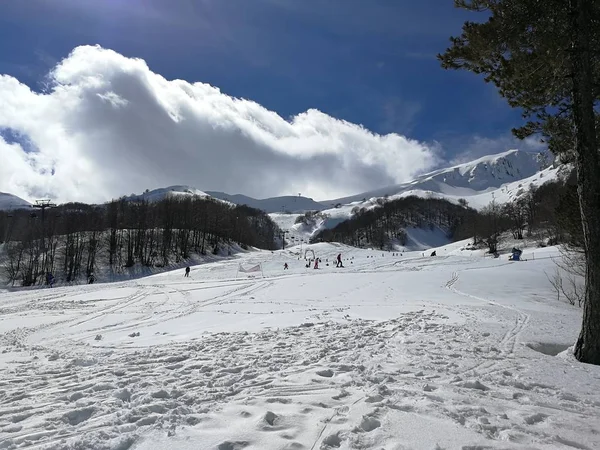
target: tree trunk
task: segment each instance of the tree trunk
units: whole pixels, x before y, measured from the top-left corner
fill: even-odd
[[[573,74],[573,104],[576,132],[577,172],[578,192],[582,221],[586,259],[586,284],[582,328],[575,349],[575,357],[582,362],[600,365],[600,162],[595,125],[593,86],[590,47],[590,19],[592,15],[591,0],[571,0],[573,27],[573,46],[572,50]]]

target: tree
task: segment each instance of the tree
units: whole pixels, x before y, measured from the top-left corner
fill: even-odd
[[[523,235],[526,225],[526,209],[525,200],[518,199],[517,201],[508,203],[503,206],[501,212],[510,224],[510,228],[514,239],[523,239]]]
[[[481,212],[483,220],[481,226],[480,233],[483,238],[483,240],[488,246],[488,252],[491,254],[496,254],[498,245],[500,241],[501,232],[503,231],[502,227],[502,218],[500,206],[493,199],[489,205],[484,208]]]
[[[596,51],[600,46],[600,0],[455,0],[455,5],[464,9],[487,13],[487,21],[483,23],[465,22],[461,36],[451,38],[452,45],[444,54],[438,55],[443,67],[449,69],[465,69],[485,76],[485,81],[494,83],[511,106],[521,108],[524,118],[530,119],[524,126],[513,131],[518,138],[541,134],[552,152],[560,154],[563,160],[574,160],[576,164],[579,207],[581,213],[586,263],[586,284],[582,328],[575,347],[575,356],[582,362],[600,364],[600,176],[600,156],[596,131],[599,120],[595,108],[600,97],[600,60]]]

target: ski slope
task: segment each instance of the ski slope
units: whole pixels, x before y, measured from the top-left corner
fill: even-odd
[[[193,449],[197,450],[334,449],[600,449],[600,367],[579,364],[564,350],[576,341],[582,310],[558,301],[544,273],[554,271],[555,248],[525,250],[523,262],[494,259],[464,249],[464,242],[437,248],[438,257],[425,257],[419,252],[401,256],[325,243],[309,246],[322,260],[321,269],[307,269],[297,246],[278,252],[251,252],[232,259],[193,267],[189,279],[180,270],[125,282],[54,288],[0,291],[0,449]],[[239,264],[246,268],[261,263],[264,274],[236,276]],[[330,263],[341,251],[345,267],[336,270]]]

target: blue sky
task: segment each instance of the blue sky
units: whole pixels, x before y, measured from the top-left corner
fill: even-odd
[[[94,1],[68,0],[3,1],[0,11],[0,73],[13,75],[33,88],[39,88],[43,75],[75,47],[82,44],[98,44],[128,56],[144,58],[152,70],[166,77],[211,83],[228,94],[253,100],[285,117],[313,108],[381,133],[398,132],[420,140],[440,140],[449,152],[458,151],[465,138],[474,135],[493,138],[508,132],[519,120],[518,112],[510,109],[491,87],[473,74],[442,70],[434,56],[447,47],[449,36],[458,34],[465,19],[478,20],[478,16],[454,8],[452,0],[325,0],[186,0],[172,1],[112,0]]]
[[[539,149],[535,143],[518,143],[510,134],[510,129],[521,122],[519,112],[508,107],[496,90],[474,74],[442,70],[435,55],[448,47],[450,35],[458,35],[464,21],[484,18],[455,8],[452,0],[56,0],[0,1],[0,74],[11,76],[0,87],[0,100],[5,102],[4,118],[0,110],[0,135],[6,143],[21,144],[4,152],[13,156],[11,183],[0,180],[0,190],[13,190],[27,197],[44,194],[65,198],[90,183],[89,167],[125,171],[124,159],[147,158],[146,178],[124,184],[104,182],[103,190],[94,188],[100,199],[169,184],[189,184],[202,189],[261,196],[302,192],[320,198],[348,195],[400,182],[432,168],[514,148]],[[173,174],[165,174],[164,152],[171,153],[170,162],[193,155],[199,163],[220,164],[231,176],[217,178],[212,171],[199,169],[186,175],[187,167],[173,168]],[[257,102],[264,110],[246,102],[231,103],[229,97],[206,97],[207,87],[149,84],[145,81],[157,74],[169,80],[178,79],[217,87],[224,94]],[[197,92],[191,107],[173,89]],[[86,83],[82,74],[103,79],[103,89]],[[148,112],[155,98],[170,99],[159,110]],[[110,144],[122,149],[107,160],[105,148]],[[116,54],[87,47],[76,54],[73,49],[88,45],[98,45]],[[249,177],[245,171],[252,163],[259,176]],[[81,139],[94,134],[102,136],[104,147],[97,149],[99,138]],[[139,68],[132,58],[141,58],[149,67]],[[76,153],[83,163],[77,168],[71,163]],[[375,135],[356,129],[350,124],[360,124]],[[282,180],[273,176],[278,170],[289,174]],[[236,113],[224,116],[223,104]],[[36,93],[32,98],[22,86],[26,85]],[[309,178],[313,172],[319,174],[319,183]],[[228,123],[229,134],[221,132],[223,123]],[[113,105],[109,112],[97,102]],[[290,121],[291,127],[282,124],[279,116]],[[386,140],[390,132],[400,135]],[[235,167],[233,159],[244,162]]]

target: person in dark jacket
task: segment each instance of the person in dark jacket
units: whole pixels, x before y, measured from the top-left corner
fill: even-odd
[[[190,267],[186,267],[185,271],[185,275],[183,276],[188,277],[189,277],[190,269]]]

